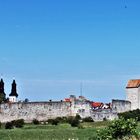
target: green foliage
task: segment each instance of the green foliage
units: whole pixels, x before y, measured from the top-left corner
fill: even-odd
[[[13,123],[11,122],[7,122],[5,125],[5,129],[13,129],[14,127]]]
[[[4,102],[6,100],[5,95],[4,93],[0,93],[0,103]]]
[[[2,127],[2,123],[0,121],[0,129]]]
[[[72,120],[76,117],[70,116],[67,118],[67,123],[71,124]]]
[[[80,115],[76,115],[75,117],[71,116],[70,115],[67,119],[67,122],[73,127],[78,127],[80,123],[80,119],[81,119]]]
[[[62,123],[66,123],[68,119],[67,117],[62,117],[60,122]]]
[[[48,119],[48,123],[54,125],[58,125],[59,121],[60,118],[55,118],[57,119]]]
[[[32,123],[36,125],[40,124],[40,123],[37,119],[33,119]]]
[[[104,119],[103,117],[103,121],[107,121],[107,120],[106,116]]]
[[[81,120],[81,116],[78,114],[76,114],[75,119],[77,120]]]
[[[72,127],[78,127],[80,123],[80,121],[78,119],[74,118],[70,123]]]
[[[22,128],[24,125],[25,124],[23,119],[18,119],[20,120],[14,120],[10,122],[7,122],[5,125],[5,129],[11,129],[15,127],[18,128]]]
[[[59,121],[60,120],[54,119],[52,121],[52,125],[58,125]]]
[[[94,122],[94,120],[90,117],[85,117],[87,118],[83,118],[83,122]]]
[[[50,125],[52,123],[53,119],[48,119],[47,121]]]
[[[18,119],[20,120],[15,120],[13,124],[16,128],[22,128],[24,125],[25,124],[23,119]]]
[[[137,121],[134,119],[129,119],[125,120],[124,118],[119,118],[121,119],[115,120],[107,127],[106,128],[99,131],[98,132],[98,138],[96,139],[103,140],[108,140],[117,139],[121,139],[126,136],[129,136],[136,135],[136,133]]]
[[[136,120],[140,121],[140,110],[138,109],[136,110],[130,111],[122,113],[117,114],[119,115],[117,116],[122,117],[125,119],[131,119],[129,118],[138,119]]]

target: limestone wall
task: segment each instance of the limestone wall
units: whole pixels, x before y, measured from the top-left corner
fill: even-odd
[[[126,112],[126,111],[130,111],[131,109],[131,102],[130,101],[122,100],[112,100],[112,109],[119,113]]]
[[[112,110],[113,109],[100,109],[95,111],[94,109],[91,113],[91,116],[94,121],[103,121],[105,119],[109,120],[113,120],[118,118],[117,112]]]
[[[76,100],[77,101],[73,101],[72,104],[71,108],[72,114],[72,116],[76,116],[76,114],[78,114],[83,118],[91,116],[90,110],[91,112],[91,107],[90,102],[86,101],[82,101]]]
[[[134,110],[140,108],[140,88],[127,88],[126,91],[126,99],[131,102],[131,110]]]
[[[30,102],[26,103],[19,103],[5,104],[1,104],[0,107],[0,120],[1,122],[5,122],[19,119],[23,119],[27,122],[31,122],[34,119],[38,119],[40,121],[44,121],[51,118],[67,116],[71,116],[71,108],[70,110],[71,105],[70,103],[64,102]]]

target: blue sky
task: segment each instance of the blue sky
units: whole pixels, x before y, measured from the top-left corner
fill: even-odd
[[[112,98],[125,99],[125,87],[129,79],[140,78],[140,13],[140,0],[58,0],[5,0],[0,2],[0,72],[5,82],[5,90],[8,96],[10,92],[11,84],[13,77],[17,80],[19,97],[21,99],[29,98],[29,100],[47,100],[51,99],[56,100],[60,100],[66,97],[70,94],[80,95],[80,83],[83,82],[83,95],[92,100],[97,101],[109,102]]]

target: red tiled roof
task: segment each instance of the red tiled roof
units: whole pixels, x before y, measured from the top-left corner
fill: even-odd
[[[92,107],[96,108],[97,107],[101,107],[102,103],[98,102],[93,102],[91,103]]]
[[[70,102],[70,99],[69,98],[65,98],[64,101],[66,102]]]
[[[140,79],[132,79],[134,80],[129,80],[126,88],[138,88],[140,85]]]

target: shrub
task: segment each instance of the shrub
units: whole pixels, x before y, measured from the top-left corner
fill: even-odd
[[[59,121],[57,119],[53,119],[51,124],[54,125],[58,125]]]
[[[138,119],[136,120],[140,121],[140,110],[138,109],[135,110],[122,113],[117,114],[119,115],[117,116],[122,117],[125,119],[131,119],[129,118]]]
[[[129,119],[125,120],[124,118],[119,118],[121,119],[115,120],[106,128],[102,130],[98,131],[98,138],[96,139],[102,140],[106,140],[119,139],[123,139],[123,137],[135,135],[136,137],[137,133],[136,134],[137,121],[134,119]]]
[[[33,119],[32,123],[36,125],[40,124],[40,123],[37,119]]]
[[[2,123],[0,121],[0,129],[2,127]]]
[[[66,123],[68,119],[67,117],[62,117],[62,118],[61,122],[64,123]]]
[[[78,114],[76,114],[75,119],[80,120],[81,120],[81,116]]]
[[[15,120],[13,123],[14,126],[18,128],[22,128],[24,125],[24,120],[22,119],[18,119],[20,120]]]
[[[94,120],[90,117],[85,117],[87,118],[83,118],[83,122],[94,122]]]
[[[107,121],[107,118],[105,117],[104,116],[103,121]]]
[[[50,124],[52,124],[53,119],[49,119],[46,121]]]
[[[80,123],[79,120],[74,118],[71,122],[72,123],[70,123],[72,127],[78,127]]]
[[[59,121],[59,119],[57,118],[55,119],[48,119],[48,123],[54,125],[58,125]]]
[[[73,116],[69,116],[67,119],[67,123],[71,124],[71,123],[74,118]]]
[[[55,120],[57,120],[59,122],[63,122],[63,118],[59,117],[55,118]]]
[[[13,123],[11,122],[7,122],[5,125],[5,129],[13,129],[14,127]]]

